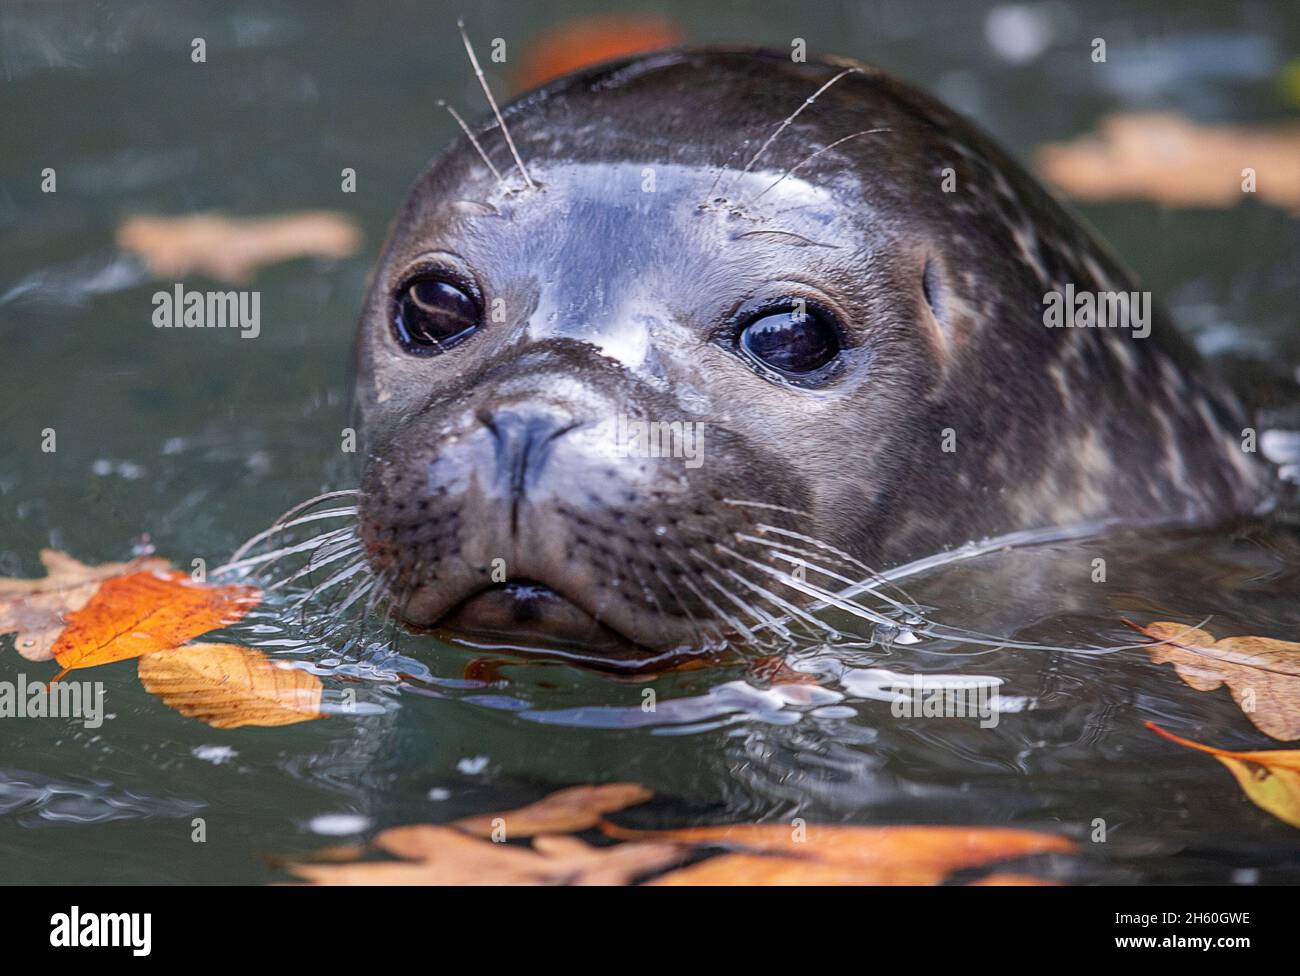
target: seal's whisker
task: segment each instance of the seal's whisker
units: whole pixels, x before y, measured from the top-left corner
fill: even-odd
[[[777,534],[799,541],[831,554],[867,573],[872,585],[864,588],[877,592],[877,586],[887,585],[912,605],[910,609],[919,613],[917,601],[888,575],[877,570],[843,550],[808,535],[764,523],[757,523],[755,527],[761,532]],[[860,586],[864,581],[856,581]]]
[[[702,643],[707,641],[708,633],[688,605],[678,594],[673,584],[663,572],[657,564],[652,567],[655,575],[664,585],[668,593],[672,596],[675,603],[679,608],[690,620],[694,634]]]
[[[703,553],[699,553],[698,557],[718,572],[730,577],[749,590],[757,593],[782,611],[793,616],[805,618],[821,631],[834,631],[828,625],[806,614],[801,610],[733,570],[720,566]],[[751,611],[761,616],[763,625],[773,628],[786,640],[793,640],[794,636],[782,622],[775,619],[760,607],[753,607]]]
[[[865,135],[891,131],[888,127],[880,127],[852,133],[836,140],[816,150],[785,170],[779,177],[744,203],[742,207],[748,207],[808,163],[823,153],[831,150],[843,143]]]
[[[451,105],[440,99],[437,103],[445,108],[457,123],[499,183],[504,183],[504,177],[490,159],[474,134],[463,118]]]
[[[838,73],[816,90],[812,95],[807,98],[788,116],[780,122],[759,149],[749,161],[736,179],[740,179],[747,175],[771,145],[800,114],[809,107],[826,91],[832,87],[844,77],[850,74],[861,73],[863,69],[859,67],[849,67]]]
[[[795,636],[780,620],[774,617],[752,600],[747,601],[724,587],[713,577],[705,578],[747,615],[755,619],[759,628],[765,627],[776,632],[784,641],[795,642]],[[700,558],[708,564],[717,572],[724,573],[728,572],[701,554]],[[753,642],[756,647],[763,648],[768,647],[768,642],[761,640],[755,633]]]
[[[859,617],[890,626],[895,626],[896,622],[878,613],[853,602],[845,600],[830,592],[768,565],[748,558],[721,544],[714,546],[737,560],[753,567],[766,574],[775,578],[790,588],[835,606]],[[800,615],[816,621],[801,610],[797,610]],[[822,628],[832,631],[835,629],[823,623]]]
[[[536,185],[529,174],[510,133],[500,110],[487,82],[465,28],[463,19],[459,19],[457,25],[468,56],[475,74],[490,105],[513,157],[529,189],[536,189]]]
[[[325,566],[330,565],[342,559],[355,557],[363,552],[362,546],[359,544],[341,549],[317,560],[315,553],[305,566],[301,568],[291,575],[275,582],[265,588],[269,591],[280,589],[287,586]]]
[[[724,498],[721,503],[730,506],[750,507],[778,511],[810,519],[814,516],[805,510],[797,509],[772,503],[744,500],[729,498]]]
[[[637,568],[635,560],[629,560],[627,565],[635,575],[642,590],[642,594],[654,607],[660,617],[667,616],[666,610],[645,578]]]
[[[701,206],[707,206],[714,198],[714,194],[720,181],[727,171],[732,160],[746,147],[750,144],[750,140],[746,139],[728,156],[718,171],[709,189]]]
[[[354,526],[349,525],[342,528],[332,530],[297,543],[254,556],[231,561],[211,571],[210,575],[216,576],[226,572],[256,566],[264,568],[288,556],[319,548],[322,544],[343,539],[354,532]]]
[[[380,601],[388,595],[388,590],[391,583],[391,572],[379,573],[376,579],[377,584],[366,603],[363,619],[368,619]]]
[[[701,579],[716,590],[743,613],[760,620],[762,619],[753,610],[752,603],[748,603],[723,585],[711,575],[703,575]],[[765,647],[765,641],[740,619],[733,615],[724,613],[724,618],[730,626],[742,636],[745,641],[757,649]]]
[[[341,616],[372,589],[379,585],[378,577],[369,576],[356,587],[344,599],[335,612],[335,616]]]
[[[284,515],[269,527],[250,538],[235,551],[226,565],[229,566],[238,564],[247,553],[260,542],[288,529],[304,524],[331,518],[356,517],[357,511],[355,506],[337,508],[311,514],[287,521],[283,521]]]
[[[292,611],[305,606],[323,594],[360,573],[370,572],[365,559],[356,559],[333,573],[307,591],[292,604]],[[334,611],[333,602],[321,609],[331,613]]]
[[[736,537],[739,541],[752,543],[772,551],[774,558],[778,558],[797,566],[802,566],[849,586],[859,585],[863,580],[838,573],[821,565],[810,558],[811,552],[804,548],[747,535],[737,532]],[[877,589],[866,590],[886,603],[901,611],[923,620],[925,617],[915,600],[904,592],[909,602],[905,604],[882,593]]]
[[[831,625],[818,619],[784,598],[734,572],[730,571],[739,580],[751,590],[783,612],[788,615],[788,623],[799,625],[801,629],[811,637],[820,638],[827,636],[843,638],[847,636]]]
[[[347,565],[342,569],[337,571],[305,593],[292,607],[296,609],[304,605],[322,593],[342,582],[353,577],[359,572],[368,572],[368,566],[363,558]]]
[[[922,619],[924,623],[911,627],[915,633],[938,640],[948,640],[996,649],[1031,650],[1068,653],[1091,652],[1110,652],[1145,647],[1144,643],[1109,645],[1069,646],[1020,641]],[[750,560],[742,560],[781,580],[787,586],[813,597],[825,605],[834,606],[858,617],[890,627],[897,627],[898,623],[844,598],[843,594],[835,593]],[[865,591],[860,587],[852,587],[844,593],[860,593]],[[726,547],[719,546],[722,550],[730,552]]]
[[[747,640],[756,641],[756,636],[738,620],[727,612],[723,610],[697,587],[691,578],[696,575],[694,568],[683,562],[671,552],[665,553],[683,572],[682,581],[700,600],[706,606],[734,631],[743,635]],[[730,596],[728,592],[709,577],[701,577],[706,581]]]

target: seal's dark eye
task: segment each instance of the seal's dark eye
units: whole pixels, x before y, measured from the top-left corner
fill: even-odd
[[[393,328],[399,342],[407,352],[419,355],[431,355],[447,349],[465,339],[478,328],[480,319],[479,307],[474,299],[457,285],[437,277],[423,276],[408,281],[397,294],[393,316]]]
[[[840,352],[840,342],[836,331],[826,316],[814,309],[801,304],[783,311],[766,313],[752,319],[742,329],[738,341],[742,351],[765,366],[787,375],[798,376],[813,373],[833,360]]]

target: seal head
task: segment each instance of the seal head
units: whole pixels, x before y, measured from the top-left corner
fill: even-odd
[[[800,64],[763,51],[700,50],[642,56],[574,75],[521,98],[502,113],[529,174],[526,181],[494,121],[475,133],[487,159],[462,137],[421,176],[396,220],[375,271],[357,334],[357,404],[364,451],[360,535],[400,617],[411,625],[566,635],[583,644],[666,652],[795,627],[808,600],[801,564],[850,577],[988,534],[1085,521],[1205,520],[1256,509],[1266,500],[1268,474],[1237,446],[1243,419],[1233,397],[1207,377],[1162,312],[1153,308],[1144,337],[1133,330],[1047,328],[1043,302],[1055,290],[1134,291],[1125,273],[1086,230],[987,138],[933,99],[875,70],[844,61]]]

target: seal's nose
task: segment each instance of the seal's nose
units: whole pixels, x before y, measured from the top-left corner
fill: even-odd
[[[475,416],[492,435],[494,443],[496,475],[510,502],[512,534],[517,534],[519,504],[541,475],[549,459],[554,441],[581,424],[565,414],[524,409],[506,409],[494,411],[479,410]]]

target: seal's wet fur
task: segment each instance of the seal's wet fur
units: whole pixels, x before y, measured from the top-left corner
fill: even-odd
[[[1049,290],[1135,291],[1128,275],[1082,225],[980,131],[928,96],[872,68],[849,72],[795,118],[743,173],[776,124],[851,62],[791,63],[787,56],[757,51],[706,50],[652,54],[586,71],[521,97],[503,113],[537,189],[526,187],[494,121],[477,136],[506,179],[499,182],[463,136],[421,176],[392,227],[360,318],[356,396],[366,461],[360,501],[360,536],[401,617],[430,625],[488,584],[494,566],[545,585],[631,641],[653,648],[699,643],[792,614],[807,599],[776,576],[792,567],[755,541],[769,525],[842,551],[880,567],[973,539],[1024,528],[1088,521],[1212,520],[1266,505],[1270,473],[1240,446],[1246,419],[1231,394],[1209,377],[1158,305],[1146,339],[1119,329],[1046,329],[1042,300]],[[813,389],[775,381],[734,352],[735,317],[751,302],[778,295],[805,295],[835,310],[845,329],[842,358],[830,381]],[[475,289],[488,317],[473,338],[436,357],[407,356],[392,338],[393,295],[414,268],[448,267]],[[705,462],[693,471],[676,458],[617,457],[611,435],[618,418],[704,423]],[[881,130],[807,158],[845,135]],[[830,552],[803,541],[786,551]]]

